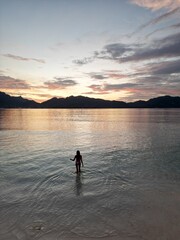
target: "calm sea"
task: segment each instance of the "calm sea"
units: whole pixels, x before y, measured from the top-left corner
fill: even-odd
[[[96,239],[119,240],[178,240],[180,233],[180,109],[84,109],[32,110],[18,109],[12,110],[0,109],[0,240],[83,240]],[[80,150],[83,157],[84,167],[78,176],[75,172],[75,164],[69,159],[74,157],[76,150]]]

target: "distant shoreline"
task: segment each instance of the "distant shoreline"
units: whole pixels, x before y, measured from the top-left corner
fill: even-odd
[[[145,108],[138,107],[134,107],[118,108],[105,108],[107,107],[101,108],[94,108],[96,107],[88,108],[83,107],[85,108],[78,107],[74,108],[69,107],[69,108],[43,108],[45,107],[41,108],[40,107],[38,108],[32,108],[28,107],[24,108],[18,107],[5,107],[7,108],[0,107],[0,110],[8,110],[10,109],[19,110],[17,109],[22,110],[47,110],[64,109],[68,110],[72,109],[77,110],[75,109],[80,110],[80,109],[85,110],[89,110],[87,109],[92,110],[90,109],[94,110],[99,109],[99,110],[108,109],[129,109],[127,110],[132,109],[132,110],[135,109],[143,109],[141,110],[150,109],[158,109],[156,110],[165,109],[179,109],[180,107],[143,107]]]
[[[166,108],[180,108],[180,96],[162,96],[155,98],[150,99],[146,101],[141,100],[127,103],[122,101],[115,101],[93,98],[86,97],[82,96],[72,96],[65,98],[57,98],[55,97],[44,102],[38,103],[32,100],[25,99],[21,97],[17,97],[11,96],[3,92],[0,92],[0,109],[6,109],[11,108],[20,109],[18,108],[25,109],[135,109]]]

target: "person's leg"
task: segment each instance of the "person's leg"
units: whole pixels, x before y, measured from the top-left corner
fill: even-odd
[[[80,173],[81,169],[81,165],[78,163],[77,162],[76,167],[77,173]]]
[[[79,170],[78,165],[79,164],[76,164],[76,172],[77,174]]]

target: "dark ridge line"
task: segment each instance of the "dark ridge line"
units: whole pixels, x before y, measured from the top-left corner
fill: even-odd
[[[70,96],[66,98],[59,98],[55,97],[41,103],[38,103],[32,100],[25,99],[20,96],[18,97],[11,96],[3,92],[0,92],[0,108],[180,108],[180,97],[178,96],[168,96],[168,95],[150,99],[146,101],[141,100],[133,102],[128,102],[118,101],[112,100],[114,101],[95,98],[91,98],[82,96]]]

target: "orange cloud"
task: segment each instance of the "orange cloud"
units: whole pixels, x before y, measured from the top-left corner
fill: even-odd
[[[24,80],[12,78],[13,77],[2,75],[0,75],[0,88],[3,89],[30,89],[30,85]]]
[[[180,7],[180,1],[178,0],[131,0],[132,3],[142,7],[151,9],[152,10],[158,10],[163,8],[172,9],[179,7]]]
[[[127,75],[115,73],[108,73],[108,78],[117,79],[121,79],[127,77]]]

